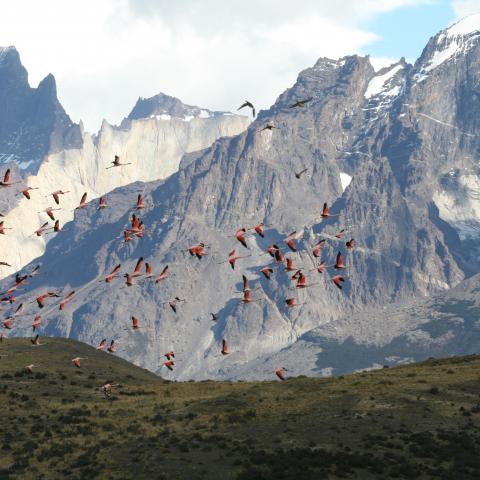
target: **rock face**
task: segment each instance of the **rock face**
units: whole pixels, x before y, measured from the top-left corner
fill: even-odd
[[[150,181],[167,177],[177,170],[183,154],[207,148],[217,138],[238,134],[248,126],[249,120],[245,117],[222,112],[215,112],[186,105],[176,98],[161,94],[151,99],[139,100],[129,116],[118,128],[104,121],[98,134],[93,136],[83,131],[82,127],[72,123],[56,99],[55,82],[50,74],[35,90],[28,86],[26,70],[21,66],[16,49],[10,48],[0,50],[0,105],[6,109],[0,109],[0,163],[4,158],[4,169],[11,168],[13,179],[23,178],[22,186],[39,187],[39,191],[33,190],[31,202],[19,195],[19,186],[3,189],[0,205],[6,226],[13,229],[0,239],[0,258],[18,269],[43,253],[49,237],[44,238],[32,237],[32,233],[48,220],[46,213],[38,213],[55,204],[49,194],[57,190],[69,191],[62,198],[58,217],[62,224],[71,220],[82,195],[87,192],[89,200],[102,195],[117,187],[137,181]],[[106,170],[116,154],[129,166]],[[0,278],[12,272],[11,268],[0,267]]]
[[[183,157],[181,169],[161,183],[134,184],[109,194],[114,208],[97,212],[95,204],[77,213],[67,230],[51,241],[41,261],[44,273],[28,287],[28,296],[49,289],[76,290],[76,299],[64,313],[49,308],[44,333],[75,338],[94,344],[106,336],[119,339],[119,354],[156,372],[163,353],[173,349],[178,359],[172,378],[245,378],[270,376],[272,365],[285,360],[293,371],[320,374],[358,369],[378,362],[379,355],[360,361],[371,343],[382,349],[381,358],[394,357],[399,361],[424,355],[432,344],[420,335],[415,345],[395,338],[407,338],[425,318],[416,317],[388,325],[388,313],[426,296],[441,295],[475,272],[479,261],[466,248],[473,237],[464,235],[464,223],[457,223],[458,213],[449,214],[447,198],[453,202],[475,233],[478,223],[470,207],[475,200],[459,179],[472,174],[469,185],[476,183],[480,128],[477,119],[477,90],[480,74],[472,65],[479,63],[480,18],[474,16],[433,37],[414,66],[401,61],[376,73],[367,58],[352,56],[339,60],[321,59],[311,68],[300,73],[296,83],[288,90],[244,132],[234,137],[218,139],[209,149]],[[273,264],[274,274],[269,282],[258,271],[272,259],[261,251],[274,242],[286,249],[284,240],[291,231],[297,231],[298,253],[287,253],[305,273],[312,287],[296,291],[284,265]],[[156,273],[168,263],[171,276],[160,284],[142,278],[137,286],[120,289],[122,279],[111,285],[97,281],[120,262],[123,272],[131,272],[139,256],[153,265]],[[331,267],[338,250],[345,254],[345,288],[340,292],[331,281],[334,271],[318,274],[310,247],[321,238],[327,239],[321,258]],[[147,231],[145,238],[123,243],[119,236],[129,223],[138,190],[145,193],[146,206],[141,215]],[[249,234],[247,251],[233,236],[240,227],[251,228],[261,221],[267,225],[265,240]],[[176,108],[174,102],[162,109],[154,100],[137,102],[136,111],[153,115],[152,122]],[[209,246],[207,257],[199,260],[185,253],[188,246],[202,241]],[[253,303],[240,303],[242,273],[251,280]],[[338,360],[317,363],[325,332],[329,332],[329,358]],[[186,299],[175,315],[164,302],[176,296]],[[225,261],[233,247],[241,257],[233,271]],[[126,331],[132,314],[140,318],[144,330]],[[332,217],[323,221],[319,215],[324,201],[331,205]],[[228,339],[232,354],[226,357],[220,355],[221,339]],[[285,299],[295,296],[300,307],[285,309]],[[344,241],[354,236],[358,247],[348,252]],[[18,333],[26,333],[26,322],[18,321]],[[310,99],[303,107],[293,108],[294,101]],[[348,350],[348,340],[365,346]],[[347,230],[343,239],[334,236],[342,229]],[[210,311],[219,318],[214,324],[210,318]],[[294,173],[308,169],[300,179]],[[264,131],[266,123],[276,128]],[[182,110],[183,123],[189,113]],[[459,48],[452,53],[452,41]]]
[[[21,63],[17,50],[13,47],[0,47],[0,164],[7,164],[15,162],[19,169],[35,172],[42,160],[47,154],[61,151],[66,148],[80,148],[82,144],[82,136],[79,126],[72,122],[57,99],[55,78],[50,74],[41,81],[36,89],[29,86],[27,72]]]

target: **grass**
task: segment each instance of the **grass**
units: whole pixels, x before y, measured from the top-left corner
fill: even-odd
[[[474,356],[428,361],[423,363],[333,378],[292,378],[285,382],[199,382],[171,383],[118,358],[74,341],[44,338],[45,346],[33,348],[27,339],[10,339],[0,346],[0,374],[0,404],[2,408],[2,426],[0,430],[0,479],[222,479],[226,480],[315,479],[477,479],[480,468],[480,357]],[[105,399],[98,388],[108,380],[120,384],[110,400]],[[88,357],[77,370],[69,361],[76,356]],[[28,363],[38,364],[31,376],[23,371]]]

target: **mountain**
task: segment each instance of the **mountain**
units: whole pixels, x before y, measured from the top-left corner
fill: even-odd
[[[0,435],[2,458],[0,476],[6,480],[40,478],[204,479],[229,478],[239,480],[345,478],[349,479],[440,478],[477,479],[479,467],[479,389],[480,360],[478,356],[459,357],[326,379],[287,376],[287,381],[249,382],[168,382],[109,354],[70,340],[44,338],[42,346],[33,349],[28,339],[6,340],[0,346],[0,403],[4,420]],[[107,400],[100,388],[106,381],[116,385]],[[72,366],[71,358],[84,357],[79,368]],[[33,374],[27,374],[25,366],[34,363]]]
[[[198,379],[265,378],[276,358],[287,361],[293,371],[324,374],[370,367],[376,363],[425,357],[432,346],[431,338],[422,333],[413,344],[408,335],[425,324],[423,315],[387,324],[384,312],[396,312],[426,297],[442,296],[477,272],[479,263],[473,247],[478,222],[471,207],[476,201],[470,188],[478,179],[476,159],[480,135],[476,92],[480,73],[471,66],[479,63],[480,16],[460,21],[432,38],[414,66],[401,61],[376,73],[367,57],[350,56],[337,60],[322,58],[299,75],[295,84],[279,96],[276,103],[239,135],[216,140],[210,148],[183,157],[180,170],[162,181],[124,186],[108,195],[113,207],[99,212],[93,203],[75,214],[75,221],[49,243],[40,261],[43,272],[26,286],[20,298],[31,299],[45,291],[76,292],[74,301],[61,313],[55,303],[44,311],[42,333],[79,339],[93,345],[106,336],[119,339],[119,355],[156,372],[161,354],[173,348],[181,359],[171,377],[179,380]],[[132,272],[139,257],[152,264],[155,274],[169,264],[169,278],[158,284],[142,278],[131,288],[118,279],[111,284],[99,281],[119,263],[123,273]],[[311,287],[297,290],[283,264],[276,264],[264,251],[272,242],[287,250],[285,239],[294,231],[299,251],[286,253],[305,274]],[[145,206],[141,213],[146,236],[124,243],[121,234],[129,226],[138,191],[144,192]],[[344,289],[338,290],[331,280],[335,256],[341,250],[346,262]],[[317,273],[311,245],[326,238],[321,257],[328,267],[326,273]],[[16,335],[27,335],[36,306],[29,306],[25,317],[14,321]],[[468,219],[469,235],[465,234],[464,224],[451,219],[442,199],[453,197],[460,213],[453,218]],[[186,249],[200,241],[209,246],[203,260],[189,256]],[[253,303],[241,303],[242,273],[249,278]],[[476,344],[476,328],[458,326],[452,337],[471,334],[471,348]],[[137,109],[156,115],[165,115],[153,99]],[[236,230],[248,227],[247,249],[234,239]],[[241,257],[233,271],[227,263],[227,253],[234,248]],[[261,222],[266,224],[265,239],[253,235],[251,228]],[[260,273],[260,268],[272,262],[273,277],[269,282]],[[130,316],[137,316],[144,327],[136,332],[130,329]],[[177,296],[182,299],[176,314],[165,303]],[[324,201],[331,205],[331,217],[323,220],[320,215]],[[220,355],[222,339],[229,341],[231,355]],[[442,355],[458,352],[454,342],[446,343]],[[288,310],[284,300],[294,296],[299,306]],[[346,248],[347,239],[357,240],[353,251]],[[308,100],[303,107],[292,107],[298,100]],[[344,354],[351,342],[352,356]],[[344,238],[335,237],[344,228]],[[219,319],[212,323],[211,312]]]
[[[206,148],[217,138],[237,134],[248,126],[249,120],[245,117],[222,112],[213,112],[184,104],[176,98],[161,94],[149,99],[140,99],[128,117],[117,127],[104,121],[99,132],[95,136],[83,131],[83,127],[73,124],[57,100],[54,77],[50,75],[35,89],[29,88],[26,71],[20,62],[18,52],[12,47],[0,50],[0,112],[0,137],[0,163],[4,158],[5,168],[12,167],[12,178],[18,180],[20,175],[22,188],[27,186],[41,189],[31,192],[33,202],[21,197],[18,187],[3,189],[0,210],[5,215],[4,224],[12,229],[5,238],[0,238],[0,259],[11,264],[12,268],[0,267],[0,279],[44,253],[47,237],[32,237],[33,232],[49,219],[43,211],[49,207],[56,207],[49,194],[58,190],[69,191],[62,198],[58,216],[63,224],[73,219],[73,210],[79,203],[81,197],[86,191],[89,199],[98,197],[117,187],[137,181],[161,180],[176,171],[183,154]],[[106,170],[116,155],[120,155],[122,163],[131,163],[126,167]],[[154,112],[169,111],[168,115],[153,115]]]
[[[0,164],[16,163],[21,170],[35,171],[46,155],[50,153],[55,153],[68,148],[82,148],[82,137],[80,127],[72,122],[59,102],[57,97],[56,84],[54,77],[50,74],[41,81],[36,89],[29,86],[27,70],[22,66],[18,52],[13,46],[0,48]]]

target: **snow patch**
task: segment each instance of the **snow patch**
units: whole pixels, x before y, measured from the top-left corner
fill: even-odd
[[[389,91],[384,91],[386,85],[389,81],[399,70],[403,69],[403,65],[397,65],[387,72],[385,74],[373,77],[368,86],[366,91],[364,95],[366,99],[368,99],[381,93],[384,95],[393,95],[396,93],[390,93],[393,89]]]
[[[480,14],[475,14],[466,17],[456,23],[447,29],[447,35],[451,36],[456,35],[468,35],[472,33],[480,32]]]
[[[343,193],[352,181],[352,177],[346,173],[342,172],[340,174],[340,178],[342,189]]]

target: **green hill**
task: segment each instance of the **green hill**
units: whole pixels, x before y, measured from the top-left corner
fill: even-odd
[[[0,434],[0,479],[228,479],[249,480],[282,479],[373,479],[404,478],[461,480],[480,478],[480,356],[453,358],[332,378],[292,378],[284,382],[201,382],[171,383],[116,357],[80,343],[62,339],[44,338],[45,345],[33,348],[28,339],[9,339],[0,344],[0,403],[2,414]],[[110,399],[105,398],[99,388],[108,380],[117,384]],[[72,365],[71,358],[86,357],[80,369]],[[26,373],[25,366],[34,363],[34,374]]]

